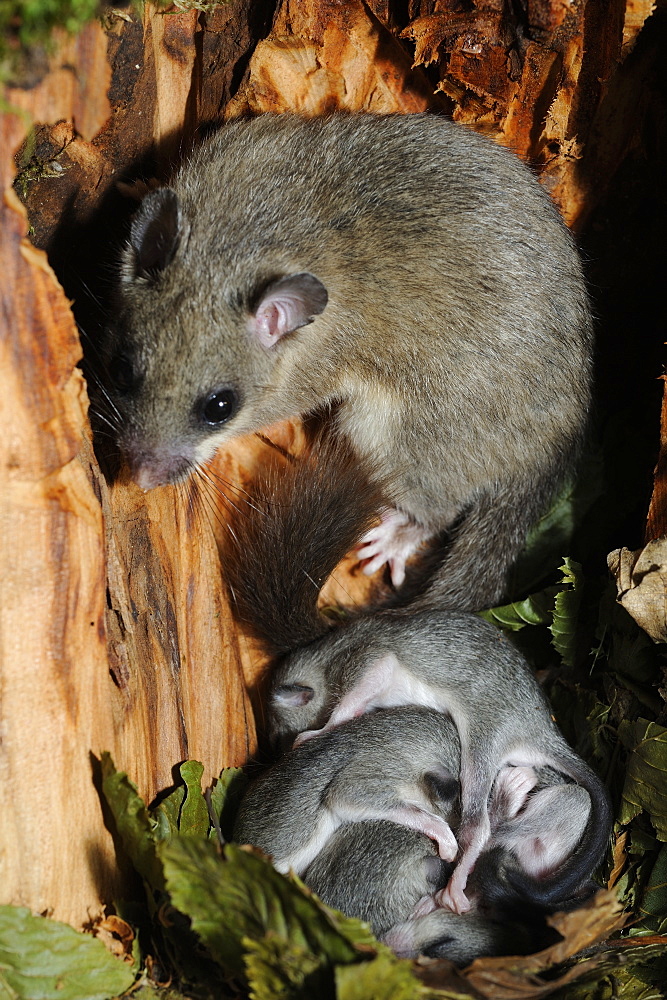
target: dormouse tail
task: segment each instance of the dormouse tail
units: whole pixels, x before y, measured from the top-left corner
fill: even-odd
[[[323,635],[330,626],[316,608],[320,590],[336,566],[375,521],[384,501],[384,489],[343,438],[323,432],[307,452],[287,464],[273,464],[261,472],[253,484],[251,501],[230,525],[224,571],[230,589],[234,614],[274,655],[286,653]]]
[[[613,821],[609,797],[606,789],[595,773],[583,760],[574,754],[554,756],[553,766],[575,780],[590,796],[591,810],[585,830],[574,852],[552,873],[540,879],[517,867],[507,872],[507,879],[516,892],[543,910],[568,909],[579,904],[590,895],[594,887],[590,877],[601,861],[608,847]]]

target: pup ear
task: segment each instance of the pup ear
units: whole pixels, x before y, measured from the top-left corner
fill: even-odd
[[[155,191],[145,197],[138,211],[132,219],[129,240],[123,254],[122,278],[126,283],[139,279],[151,281],[172,261],[180,240],[182,228],[180,208],[176,193],[169,188],[162,188]]]
[[[324,310],[328,300],[328,293],[323,284],[313,275],[307,272],[303,272],[283,277],[269,284],[265,289],[247,323],[248,330],[264,348],[270,348],[284,336],[312,322],[313,318]]]
[[[306,685],[294,684],[288,684],[277,687],[272,695],[272,700],[284,707],[291,707],[295,708],[305,706],[313,699],[314,693],[314,689]]]

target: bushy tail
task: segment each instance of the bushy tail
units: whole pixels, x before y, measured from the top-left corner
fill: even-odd
[[[224,574],[230,589],[235,616],[275,655],[288,652],[323,635],[330,626],[317,609],[318,596],[323,585],[338,563],[372,525],[385,501],[382,485],[371,478],[370,471],[354,453],[345,440],[325,433],[318,438],[307,453],[280,467],[274,464],[261,472],[253,485],[251,500],[230,525],[224,556]]]

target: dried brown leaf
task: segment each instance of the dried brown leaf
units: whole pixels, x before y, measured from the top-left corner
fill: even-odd
[[[113,954],[123,959],[130,964],[134,962],[133,953],[133,947],[135,936],[133,929],[126,921],[114,914],[110,914],[100,920],[93,928],[94,935],[101,939],[107,949]]]
[[[604,951],[576,964],[557,977],[542,978],[540,974],[572,958],[584,950],[605,940],[624,925],[626,917],[615,894],[602,889],[594,898],[581,908],[570,913],[556,914],[548,921],[563,939],[539,953],[529,956],[508,956],[476,959],[463,973],[465,981],[482,996],[491,1000],[518,1000],[546,996],[565,985],[589,974],[607,958]],[[428,970],[428,982],[430,986],[438,986],[437,970],[432,964]],[[449,963],[442,963],[442,973],[450,974]],[[416,969],[420,978],[424,978],[421,970]]]
[[[626,848],[629,835],[629,831],[625,830],[615,836],[612,855],[613,861],[613,867],[608,880],[607,888],[611,890],[614,888],[625,869],[627,862],[627,857]]]
[[[609,568],[616,581],[618,593],[617,601],[627,610],[637,623],[655,642],[667,642],[667,537],[663,537],[648,542],[644,548],[633,552],[626,548],[615,549],[607,558]]]
[[[576,955],[585,949],[606,940],[613,933],[621,929],[625,924],[627,917],[615,893],[607,890],[601,890],[584,906],[568,913],[559,913],[548,919],[548,923],[562,936],[563,940],[541,953],[545,968],[563,961]]]

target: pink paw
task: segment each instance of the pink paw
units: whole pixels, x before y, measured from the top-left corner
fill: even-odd
[[[462,914],[468,912],[471,908],[471,904],[461,886],[454,885],[454,876],[449,883],[446,887],[435,894],[435,901],[439,907],[450,910],[458,914]]]
[[[445,861],[453,861],[456,857],[459,850],[458,844],[452,831],[448,827],[445,830],[439,831],[434,834],[438,849],[439,857]]]
[[[406,561],[433,532],[414,521],[404,512],[394,509],[387,509],[382,515],[381,523],[366,533],[357,548],[359,560],[366,562],[363,571],[366,575],[371,575],[388,562],[393,587],[400,587],[404,581]]]
[[[537,774],[531,766],[511,766],[502,770],[496,780],[496,786],[494,790],[494,795],[503,796],[500,800],[502,804],[501,808],[505,819],[513,819],[525,805],[528,796],[538,782]]]
[[[293,748],[295,748],[309,740],[319,735],[325,730],[321,729],[322,730],[305,731],[297,735],[293,743]]]

